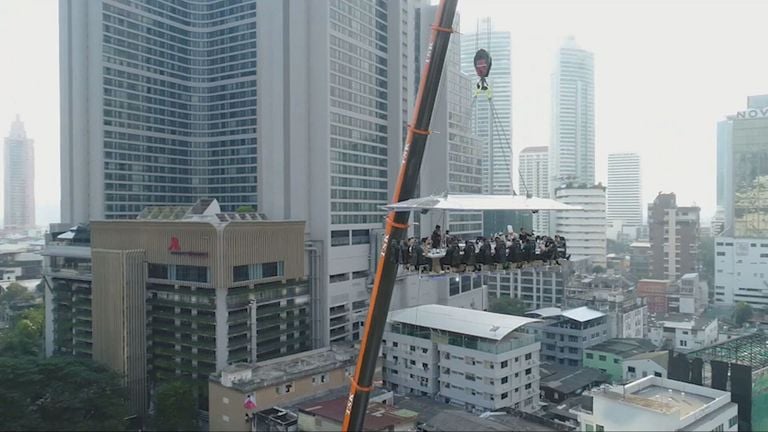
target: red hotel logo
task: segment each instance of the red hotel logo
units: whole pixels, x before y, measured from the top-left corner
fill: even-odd
[[[207,257],[208,253],[207,252],[189,251],[182,251],[179,239],[175,236],[171,236],[170,243],[168,249],[172,255],[200,256]]]
[[[178,238],[174,236],[172,236],[168,250],[172,252],[180,252],[181,248],[180,243]]]

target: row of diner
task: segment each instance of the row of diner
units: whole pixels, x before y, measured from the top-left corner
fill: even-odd
[[[517,234],[509,228],[507,233],[500,233],[490,237],[478,237],[473,240],[466,240],[453,236],[447,230],[443,236],[438,224],[430,236],[419,239],[412,237],[399,243],[392,242],[392,259],[409,270],[440,272],[445,271],[478,271],[484,269],[502,268],[507,269],[513,266],[520,268],[526,264],[539,261],[545,264],[560,264],[559,259],[569,259],[565,237],[558,235],[552,237],[544,235],[536,235],[521,228]]]

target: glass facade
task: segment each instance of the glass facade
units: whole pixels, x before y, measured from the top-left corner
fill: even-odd
[[[388,46],[388,21],[387,2],[380,0],[359,1],[329,0],[329,49],[330,84],[331,223],[336,225],[361,224],[381,224],[383,213],[379,208],[387,202],[388,110],[388,73],[387,68]]]
[[[233,211],[241,205],[257,205],[256,88],[256,0],[198,1],[145,0],[131,2],[103,1],[102,15],[103,107],[105,214],[106,218],[132,218],[148,205],[191,203],[204,196],[216,196],[224,211]]]
[[[738,237],[753,237],[764,238],[768,237],[768,117],[751,119],[734,120],[732,128],[733,132],[733,168],[732,172],[734,193],[733,199],[734,227],[734,234]]]

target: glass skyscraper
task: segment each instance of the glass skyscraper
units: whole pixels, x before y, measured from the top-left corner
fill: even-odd
[[[257,203],[256,36],[256,0],[204,1],[180,1],[149,0],[130,2],[105,0],[84,2],[62,1],[60,19],[62,114],[62,220],[69,222],[85,221],[94,218],[134,218],[146,205],[194,203],[201,196],[216,196],[225,211]]]
[[[579,47],[573,37],[569,37],[559,49],[555,70],[552,76],[552,131],[549,155],[550,179],[550,188],[554,189],[564,182],[573,181],[590,185],[595,183],[595,142],[594,119],[594,73],[593,54]]]

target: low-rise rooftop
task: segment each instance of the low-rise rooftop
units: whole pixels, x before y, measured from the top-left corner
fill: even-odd
[[[550,363],[542,363],[540,367],[541,374],[540,383],[540,387],[550,388],[558,392],[565,394],[569,394],[594,384],[611,382],[611,378],[605,373],[599,370],[591,368],[582,368],[563,366]]]
[[[709,317],[698,315],[682,313],[671,313],[667,314],[651,314],[649,321],[652,326],[661,324],[665,327],[689,330],[701,330],[709,326],[712,322],[718,320]]]
[[[611,386],[605,386],[592,392],[594,397],[604,397],[645,409],[668,415],[676,415],[681,419],[707,406],[715,407],[730,403],[730,393],[728,392],[673,380],[650,376],[625,385]]]
[[[316,374],[350,366],[354,366],[359,350],[352,345],[333,345],[329,347],[300,353],[254,364],[242,363],[232,365],[210,376],[211,381],[218,382],[225,386],[236,388],[244,392],[250,392],[260,388],[271,386],[306,376]]]
[[[405,409],[392,407],[378,403],[373,403],[368,405],[364,423],[365,430],[370,431],[395,430],[403,430],[400,425],[411,423],[415,424],[418,413]],[[344,419],[347,402],[347,396],[322,402],[309,402],[298,406],[299,416],[303,413],[327,419],[338,423],[342,423]]]
[[[641,353],[644,353],[654,351],[657,347],[650,341],[645,339],[631,338],[613,338],[585,349],[586,351],[596,351],[608,353],[625,359]]]

